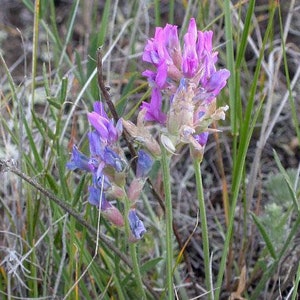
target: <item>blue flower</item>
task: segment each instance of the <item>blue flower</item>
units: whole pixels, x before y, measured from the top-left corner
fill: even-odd
[[[124,166],[123,162],[120,157],[117,153],[107,146],[106,146],[102,154],[102,158],[105,163],[106,164],[112,166],[117,172],[121,172],[124,168]]]
[[[136,172],[136,176],[139,178],[146,178],[149,173],[151,169],[153,164],[153,160],[151,156],[146,152],[143,150],[139,150],[138,153],[137,168]]]
[[[102,103],[98,102],[97,101],[94,105],[94,111],[90,113],[88,113],[88,119],[90,123],[95,129],[99,135],[100,139],[106,144],[111,144],[117,141],[119,138],[122,132],[122,124],[120,120],[115,126],[113,120],[109,119],[107,115],[104,110]]]
[[[102,191],[102,195],[101,194],[101,189],[93,186],[91,186],[87,189],[89,189],[89,196],[88,200],[90,204],[99,207],[100,205],[100,201],[101,203],[101,210],[105,210],[110,207],[111,207],[111,205],[106,199],[103,192]],[[102,196],[101,198],[99,197]]]
[[[77,147],[74,145],[72,150],[72,154],[71,159],[66,165],[67,168],[71,170],[79,169],[84,170],[90,172],[91,170],[89,162],[89,158],[87,157],[79,151]]]
[[[130,228],[132,233],[136,239],[141,239],[145,233],[146,231],[145,227],[143,223],[138,217],[135,209],[130,209],[129,212],[128,217]]]

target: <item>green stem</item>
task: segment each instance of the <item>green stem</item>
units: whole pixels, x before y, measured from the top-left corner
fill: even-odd
[[[143,286],[142,278],[140,272],[140,268],[137,253],[137,244],[135,243],[129,242],[129,249],[132,262],[132,266],[138,290],[138,294],[139,294],[142,300],[147,300],[146,295]],[[128,215],[131,204],[129,199],[125,199],[125,230],[127,238],[129,241],[130,231],[129,223],[128,219]]]
[[[202,236],[203,246],[204,259],[205,277],[205,281],[206,287],[208,291],[208,300],[213,299],[212,275],[211,273],[210,262],[209,243],[208,232],[206,212],[203,189],[201,173],[200,162],[196,159],[194,159],[194,166],[196,182],[197,196],[199,204],[200,215],[201,223]]]
[[[32,61],[32,91],[31,106],[31,110],[33,110],[35,99],[35,95],[36,75],[37,66],[38,40],[39,33],[40,7],[40,0],[36,0],[35,2],[34,13],[34,19],[33,38],[33,42]]]
[[[165,196],[165,204],[166,226],[166,253],[167,257],[166,258],[167,284],[168,298],[166,299],[172,300],[174,299],[173,284],[173,247],[172,238],[173,230],[172,223],[173,219],[172,214],[172,201],[171,194],[170,173],[169,162],[170,160],[168,156],[167,151],[163,145],[161,145],[161,162],[163,174],[163,181]]]
[[[140,272],[139,263],[137,255],[137,244],[135,243],[130,243],[129,247],[130,251],[131,259],[132,259],[133,269],[135,276],[137,282],[136,282],[138,287],[139,293],[142,296],[141,299],[147,299],[146,297],[145,290],[144,290],[141,276]]]

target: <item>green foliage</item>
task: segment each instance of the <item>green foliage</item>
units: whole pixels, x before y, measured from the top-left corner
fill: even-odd
[[[275,260],[277,254],[282,248],[291,229],[291,218],[294,206],[294,201],[293,192],[291,194],[291,183],[297,183],[297,186],[293,185],[292,192],[294,190],[296,194],[299,189],[298,171],[294,169],[290,169],[283,173],[285,174],[280,173],[276,174],[271,173],[268,178],[265,185],[266,186],[267,194],[270,198],[268,202],[264,207],[262,215],[258,218],[254,215],[253,216],[254,220],[257,225],[272,256]]]
[[[281,173],[273,174],[274,173],[269,174],[268,178],[265,185],[268,194],[271,202],[276,204],[278,207],[282,207],[285,210],[289,208],[293,203],[293,196],[291,196],[291,184],[293,189],[297,195],[299,192],[300,184],[298,176],[299,175],[297,169],[287,169],[285,175]],[[287,182],[287,179],[290,182],[290,186]]]

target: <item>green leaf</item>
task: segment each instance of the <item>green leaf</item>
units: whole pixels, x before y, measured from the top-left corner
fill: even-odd
[[[46,173],[45,177],[47,181],[52,192],[56,195],[60,194],[59,193],[59,186],[56,182],[54,178],[48,173]]]
[[[25,117],[23,115],[23,122],[26,132],[27,136],[30,146],[30,148],[34,156],[36,163],[35,169],[39,172],[41,172],[43,169],[43,162],[42,158],[37,149],[36,144],[33,138],[32,134],[32,130],[30,130],[28,123]],[[32,115],[34,115],[33,113]]]
[[[74,207],[76,206],[79,200],[82,195],[84,186],[85,186],[86,180],[85,182],[86,177],[87,176],[83,175],[77,187],[73,196],[73,200],[71,205]]]
[[[155,267],[159,262],[163,260],[163,258],[161,257],[157,257],[159,258],[155,258],[149,261],[148,261],[140,267],[140,270],[141,274],[145,274],[146,273]]]
[[[294,285],[294,288],[292,296],[292,300],[300,299],[297,297],[299,296],[298,293],[298,288],[300,280],[300,263],[298,263],[297,274],[296,272],[296,277]]]
[[[63,104],[65,102],[67,95],[68,82],[68,78],[67,77],[63,77],[61,83],[60,100],[59,98],[60,104]]]
[[[46,99],[50,105],[59,110],[61,109],[61,105],[58,101],[56,97],[47,97]]]
[[[55,134],[54,133],[50,128],[48,123],[42,118],[40,118],[34,117],[35,123],[36,124],[38,128],[40,128],[40,124],[43,128],[43,133],[41,132],[43,135],[44,139],[45,139],[46,136],[52,140],[55,140],[56,138]],[[34,113],[31,114],[34,115]]]
[[[253,219],[261,234],[266,244],[266,246],[273,259],[276,260],[277,257],[275,249],[268,234],[263,225],[257,216],[251,212],[250,212]]]
[[[288,174],[282,165],[278,156],[275,150],[273,150],[274,157],[277,165],[287,184],[289,193],[292,198],[294,205],[298,212],[299,214],[300,210],[300,206],[297,197],[296,192],[293,187],[293,185],[290,178]]]

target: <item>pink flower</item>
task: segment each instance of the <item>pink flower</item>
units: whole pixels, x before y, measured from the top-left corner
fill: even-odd
[[[225,69],[216,72],[215,65],[218,53],[213,50],[212,43],[213,31],[198,31],[196,25],[195,19],[191,18],[187,32],[184,36],[183,41],[183,53],[181,50],[176,26],[168,24],[163,28],[157,26],[154,38],[148,40],[143,55],[143,60],[153,65],[154,70],[147,70],[142,73],[147,77],[151,86],[153,87],[153,93],[157,93],[156,89],[163,91],[167,94],[173,93],[177,89],[182,78],[188,78],[190,82],[195,85],[195,97],[199,98],[197,94],[210,94],[207,92],[212,92],[212,84],[218,82],[218,87],[213,90],[213,94],[215,98],[222,88],[226,85],[226,81],[230,75],[229,71]],[[208,98],[211,102],[211,97]],[[148,108],[151,112],[151,107]]]
[[[121,121],[114,125],[114,121],[108,118],[108,117],[104,110],[103,106],[101,102],[95,102],[94,107],[94,111],[90,113],[88,113],[88,119],[91,124],[95,129],[99,135],[102,142],[106,144],[111,144],[115,142],[119,139],[120,136],[122,131],[122,125]]]
[[[150,103],[144,102],[142,103],[141,107],[142,109],[146,109],[145,120],[148,121],[154,121],[159,123],[164,124],[166,120],[166,116],[162,111],[162,98],[160,90],[156,88],[157,89],[153,89]]]
[[[212,105],[215,101],[217,96],[224,87],[231,73],[226,69],[217,70],[215,65],[218,59],[218,53],[214,51],[212,43],[213,31],[201,31],[197,30],[195,19],[191,18],[187,31],[183,37],[183,44],[181,49],[176,26],[168,24],[163,28],[157,27],[153,38],[148,41],[143,54],[143,60],[151,64],[152,68],[143,72],[143,75],[147,78],[152,91],[150,103],[143,102],[141,106],[141,110],[147,110],[144,114],[144,120],[154,122],[167,127],[167,132],[172,135],[171,139],[176,145],[182,143],[198,143],[201,147],[206,143],[208,134],[207,127],[210,125],[216,106]],[[205,123],[202,127],[198,111],[205,111]],[[224,112],[227,108],[221,108]]]

